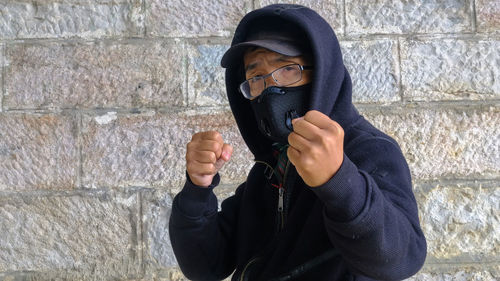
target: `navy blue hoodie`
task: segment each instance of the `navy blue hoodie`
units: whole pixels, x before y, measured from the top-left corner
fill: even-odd
[[[285,177],[284,212],[278,212],[278,190],[270,185],[267,175],[275,160],[272,155],[272,142],[259,132],[249,101],[238,92],[238,86],[245,78],[241,62],[235,62],[226,68],[226,84],[228,99],[239,129],[247,145],[256,158],[246,181],[238,187],[234,195],[223,201],[221,211],[217,207],[217,199],[213,192],[220,179],[218,173],[208,188],[196,187],[188,178],[183,190],[175,197],[169,226],[171,241],[179,265],[186,277],[196,280],[221,280],[233,273],[233,280],[402,280],[414,274],[423,266],[426,254],[426,242],[419,224],[416,201],[413,195],[409,168],[396,141],[374,127],[357,112],[351,101],[351,80],[344,66],[337,38],[328,23],[311,9],[296,5],[272,5],[251,12],[242,19],[235,32],[232,45],[243,42],[251,25],[270,17],[278,18],[301,29],[307,34],[313,57],[314,74],[309,108],[320,111],[339,123],[344,129],[344,160],[338,172],[324,185],[313,188],[306,185],[290,162]]]

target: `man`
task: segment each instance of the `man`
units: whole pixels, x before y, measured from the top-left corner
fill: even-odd
[[[187,180],[183,189],[174,200],[170,224],[170,233],[173,248],[181,269],[188,278],[203,280],[223,279],[233,273],[233,280],[401,280],[417,272],[425,261],[426,243],[419,225],[416,203],[412,191],[410,173],[406,162],[395,140],[376,129],[359,115],[351,101],[351,80],[343,64],[339,44],[329,25],[314,11],[298,5],[273,5],[248,13],[237,27],[231,47],[222,58],[222,66],[226,68],[226,85],[229,102],[242,136],[256,159],[246,181],[237,188],[235,195],[223,201],[221,211],[217,212],[217,200],[213,192],[219,181],[218,172],[230,158],[233,149],[218,132],[201,132],[194,135],[188,144],[186,158]]]

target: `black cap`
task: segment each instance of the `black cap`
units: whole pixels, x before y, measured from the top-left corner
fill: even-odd
[[[293,28],[289,25],[287,25],[282,22],[272,22],[264,21],[251,28],[245,41],[234,45],[226,51],[221,60],[221,66],[225,68],[229,67],[232,63],[237,62],[241,63],[243,54],[248,47],[261,47],[288,56],[298,56],[304,53],[306,40],[303,38],[305,37],[297,28]]]

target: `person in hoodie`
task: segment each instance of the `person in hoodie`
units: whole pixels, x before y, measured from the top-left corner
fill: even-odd
[[[224,54],[221,63],[226,69],[226,86],[229,103],[242,136],[256,160],[245,182],[236,189],[235,194],[222,202],[220,212],[213,190],[221,181],[218,172],[231,156],[232,148],[219,133],[213,131],[196,133],[188,144],[186,157],[187,177],[184,188],[174,199],[169,227],[172,246],[179,265],[186,277],[195,280],[221,280],[232,274],[232,280],[402,280],[414,274],[423,266],[426,254],[426,242],[419,224],[416,201],[413,194],[409,168],[396,141],[374,127],[357,112],[351,101],[351,80],[344,66],[337,38],[328,23],[311,9],[297,5],[271,5],[248,13],[238,25],[230,49]]]

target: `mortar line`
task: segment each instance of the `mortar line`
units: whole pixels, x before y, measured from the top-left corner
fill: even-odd
[[[500,99],[491,99],[487,100],[444,100],[422,101],[413,101],[409,100],[404,102],[380,103],[373,104],[365,103],[353,103],[358,108],[368,110],[383,110],[393,108],[395,109],[416,110],[432,109],[438,107],[441,109],[452,109],[457,107],[475,109],[483,107],[491,107],[500,105]],[[143,114],[152,111],[159,113],[180,113],[194,109],[187,106],[163,106],[159,107],[145,107],[130,109],[132,108],[83,108],[77,110],[73,108],[10,108],[4,112],[19,113],[46,114],[55,113],[73,113],[77,111],[83,114],[96,115],[101,115],[110,112],[115,112],[119,114]],[[219,110],[223,111],[230,110],[230,106],[227,104],[225,105],[213,105],[197,106],[196,108],[208,110]]]
[[[83,185],[82,180],[83,173],[82,146],[83,146],[82,141],[82,133],[81,133],[83,126],[83,120],[82,113],[78,111],[77,114],[78,118],[77,119],[77,130],[78,156],[78,161],[77,182],[77,188],[79,189],[83,189]]]
[[[475,188],[488,189],[497,189],[496,183],[500,180],[500,178],[476,178],[472,179],[464,177],[448,178],[443,177],[436,179],[412,179],[413,187],[418,186],[418,190],[423,191],[427,190],[429,188],[433,188],[437,186],[454,186],[458,187],[463,186],[467,186]]]
[[[403,85],[402,80],[402,71],[403,67],[401,57],[401,38],[397,38],[397,57],[398,79],[399,79],[398,83],[399,89],[399,94],[400,100],[403,104],[405,102],[404,95]]]
[[[459,261],[446,260],[444,261],[434,260],[427,262],[425,262],[424,267],[425,265],[432,266],[460,266],[469,265],[474,266],[479,265],[482,267],[487,267],[490,265],[494,265],[498,263],[500,261],[493,259],[488,259],[487,261],[483,260],[473,261],[475,260]]]
[[[496,99],[497,100],[484,100],[470,101],[466,100],[454,101],[415,101],[397,102],[386,104],[381,104],[355,103],[356,108],[363,110],[385,112],[383,111],[389,110],[392,112],[399,110],[403,110],[406,111],[410,110],[414,111],[435,110],[437,109],[442,110],[453,110],[458,108],[462,110],[466,108],[471,110],[484,108],[488,108],[496,106],[500,104],[500,100]]]
[[[342,18],[343,26],[343,37],[347,37],[347,24],[346,13],[347,15],[346,8],[346,0],[343,0],[342,2],[343,8],[342,6],[343,10],[343,20]]]
[[[13,108],[6,111],[6,112],[19,113],[44,114],[57,114],[61,113],[70,114],[79,111],[83,114],[94,115],[101,115],[106,114],[109,112],[115,112],[119,114],[128,114],[132,115],[137,114],[144,114],[153,111],[159,113],[171,112],[176,113],[184,112],[193,109],[186,106],[163,106],[159,107],[152,107],[130,108],[86,108],[77,110],[73,108],[58,108],[54,109],[48,108]],[[228,105],[215,105],[197,106],[196,108],[204,109],[223,110],[230,110],[230,106]]]
[[[140,258],[141,258],[140,262],[141,274],[143,278],[144,278],[146,274],[145,255],[145,250],[144,231],[143,214],[144,210],[143,209],[143,194],[141,190],[139,190],[139,223],[138,221],[139,225],[140,253]]]
[[[189,68],[188,66],[189,56],[188,52],[186,51],[188,48],[187,44],[188,46],[189,42],[183,41],[183,44],[185,44],[184,49],[183,47],[184,52],[183,57],[184,85],[184,91],[185,91],[184,95],[186,107],[189,108],[190,106],[190,102],[189,97],[190,99],[189,88],[189,76],[188,72]],[[193,98],[196,100],[196,97]]]
[[[142,0],[142,8],[144,17],[143,19],[144,35],[143,33],[144,38],[147,38],[147,18],[146,5],[145,1],[147,0]]]
[[[115,192],[125,193],[126,192],[131,192],[148,191],[153,188],[149,188],[141,186],[115,187],[110,187],[108,186],[104,187],[100,186],[96,188],[73,189],[61,190],[35,190],[31,189],[25,190],[6,190],[0,191],[0,199],[4,197],[20,198],[23,197],[35,198],[40,197],[61,197],[84,196],[92,196],[96,197],[106,193]]]
[[[471,17],[472,29],[473,33],[477,34],[477,21],[476,4],[476,0],[472,0],[470,6],[471,4]]]
[[[1,82],[2,86],[0,90],[1,91],[0,94],[0,111],[3,112],[5,111],[5,90],[6,88],[5,83],[5,79],[6,73],[5,66],[7,44],[5,44],[1,46],[3,46],[2,53],[2,62],[1,66],[2,80]]]
[[[200,36],[196,37],[182,36],[155,36],[146,38],[134,37],[106,38],[92,38],[88,39],[80,38],[27,38],[13,39],[8,42],[4,40],[0,40],[0,43],[23,44],[62,43],[60,42],[81,43],[90,43],[109,42],[119,44],[123,44],[123,42],[163,41],[174,42],[179,40],[183,40],[188,42],[204,40],[227,42],[232,40],[232,36]],[[377,40],[381,38],[396,38],[405,36],[412,40],[422,40],[426,39],[431,40],[452,39],[469,40],[500,40],[500,35],[492,33],[490,34],[470,32],[455,32],[453,33],[414,33],[410,34],[386,33],[357,34],[351,35],[343,34],[345,35],[336,34],[339,39],[350,41],[354,41]],[[343,28],[346,29],[347,23],[346,21]]]

